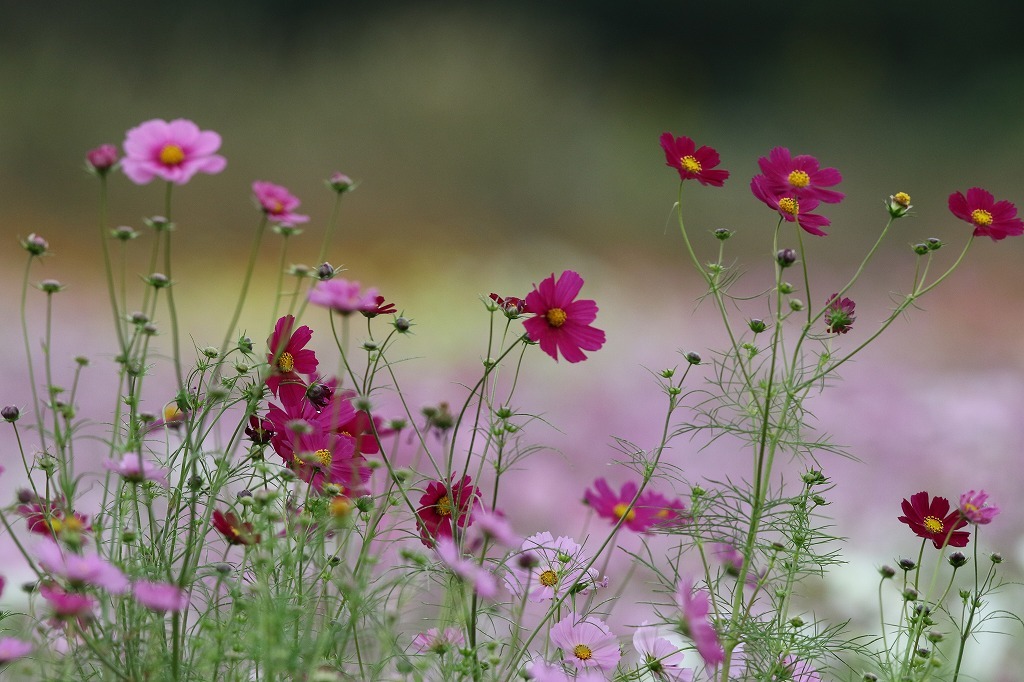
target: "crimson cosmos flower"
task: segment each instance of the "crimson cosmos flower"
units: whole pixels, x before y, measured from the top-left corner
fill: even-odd
[[[830,221],[827,217],[812,213],[819,204],[819,200],[813,197],[799,198],[793,193],[785,192],[773,188],[769,180],[763,175],[757,175],[752,178],[750,187],[753,194],[769,207],[777,211],[782,218],[789,222],[797,222],[802,229],[815,236],[827,236],[822,228],[830,225]]]
[[[571,364],[587,359],[582,350],[595,351],[601,348],[605,342],[605,332],[589,325],[596,319],[598,308],[593,300],[575,300],[585,282],[578,273],[569,270],[563,272],[556,282],[553,274],[541,282],[526,298],[526,307],[535,317],[524,320],[523,324],[530,339],[539,343],[542,350],[557,361],[559,353]]]
[[[267,360],[271,367],[271,372],[265,382],[275,396],[280,394],[283,402],[296,402],[304,396],[307,386],[298,374],[314,374],[317,368],[318,361],[313,350],[304,348],[312,336],[312,330],[304,325],[295,329],[295,316],[287,315],[279,319],[272,334],[268,340],[269,351]]]
[[[728,170],[713,170],[721,162],[718,152],[713,148],[706,146],[697,147],[692,139],[685,136],[676,138],[672,133],[666,132],[660,136],[660,143],[665,153],[667,165],[676,169],[682,180],[695,179],[703,185],[721,187],[730,174]]]
[[[969,532],[957,530],[967,525],[967,521],[958,509],[951,510],[950,502],[945,497],[937,497],[930,499],[927,492],[922,491],[911,496],[910,500],[904,499],[902,503],[903,516],[898,517],[898,520],[908,525],[917,536],[932,540],[935,548],[940,549],[946,546],[953,547],[965,547],[969,540]]]
[[[225,537],[229,544],[238,545],[252,545],[260,542],[261,537],[259,533],[255,533],[251,522],[243,522],[232,512],[223,513],[219,510],[214,510],[212,517],[212,526]]]
[[[966,197],[959,191],[949,195],[948,205],[951,212],[957,217],[975,226],[973,236],[989,236],[993,241],[998,241],[1008,236],[1018,236],[1024,233],[1024,221],[1016,217],[1017,209],[1013,203],[1005,200],[996,202],[992,194],[981,188],[975,187],[968,190]]]
[[[452,538],[454,534],[453,521],[459,528],[464,528],[472,524],[472,512],[479,507],[481,494],[478,488],[471,483],[471,478],[467,475],[457,482],[453,473],[447,484],[441,481],[432,481],[420,499],[420,507],[416,512],[421,539],[425,546],[434,547],[437,539],[443,537]]]
[[[809,155],[792,156],[789,150],[783,147],[775,147],[770,152],[768,157],[760,157],[758,162],[766,182],[773,192],[801,199],[812,198],[824,203],[838,203],[844,198],[844,194],[835,190],[825,189],[841,182],[843,176],[834,168],[821,169],[817,159]]]
[[[824,319],[826,323],[826,329],[827,333],[844,334],[850,330],[855,319],[855,302],[848,298],[840,298],[838,294],[834,293],[826,302]]]

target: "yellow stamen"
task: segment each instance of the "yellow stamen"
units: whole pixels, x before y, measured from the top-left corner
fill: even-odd
[[[636,515],[635,509],[628,509],[627,512],[628,505],[624,503],[614,505],[613,512],[617,518],[621,518],[625,517],[625,521],[629,522],[635,519]]]
[[[539,577],[539,582],[546,587],[553,587],[557,582],[557,575],[554,570],[548,569],[541,573]]]
[[[971,214],[971,219],[974,224],[980,227],[986,227],[991,225],[993,221],[993,217],[988,211],[981,209],[975,209]]]
[[[795,216],[799,214],[799,203],[795,198],[787,197],[779,199],[779,206],[782,211],[791,215]]]
[[[943,531],[944,526],[941,520],[934,516],[928,516],[923,519],[923,524],[929,533],[939,533]]]
[[[688,155],[681,158],[680,162],[684,169],[692,173],[698,173],[702,171],[702,167],[699,161],[693,156]]]
[[[160,150],[159,159],[162,164],[170,166],[176,166],[182,163],[185,159],[185,155],[181,147],[175,144],[167,144]]]
[[[282,352],[278,359],[277,366],[283,372],[291,372],[294,368],[294,356],[290,353],[286,352]]]
[[[578,644],[573,648],[573,652],[575,656],[579,659],[584,661],[589,660],[592,656],[592,650],[584,644]]]
[[[893,196],[893,200],[898,204],[904,207],[909,207],[911,200],[910,195],[904,192],[898,192]]]
[[[804,188],[810,184],[810,180],[809,176],[805,171],[799,170],[794,170],[789,174],[788,179],[791,186],[799,188]]]
[[[315,452],[314,455],[325,468],[329,468],[332,461],[332,452],[328,449],[320,449]]]
[[[562,308],[553,308],[548,310],[545,316],[550,326],[557,328],[563,326],[567,319],[567,314]]]
[[[452,503],[450,497],[447,495],[443,495],[435,504],[437,513],[442,516],[452,516]]]

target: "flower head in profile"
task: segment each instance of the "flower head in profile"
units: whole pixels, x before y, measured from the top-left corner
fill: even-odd
[[[774,189],[763,175],[757,175],[751,181],[751,190],[755,197],[777,212],[786,222],[795,222],[805,231],[816,236],[826,236],[827,234],[822,228],[830,225],[830,221],[827,217],[812,213],[820,203],[818,199],[812,197],[802,198],[798,197],[794,194]]]
[[[442,654],[454,647],[460,647],[464,645],[465,639],[461,629],[450,627],[442,631],[437,628],[430,628],[425,632],[417,634],[412,641],[413,648],[420,653],[430,652]]]
[[[435,548],[439,557],[457,577],[471,585],[475,593],[484,599],[493,599],[497,594],[497,581],[492,573],[473,559],[465,557],[453,538],[442,536],[436,539]]]
[[[427,547],[433,547],[439,538],[451,538],[455,535],[453,525],[463,529],[472,523],[474,511],[481,506],[480,500],[481,496],[480,490],[472,484],[471,479],[468,475],[457,481],[454,472],[448,482],[436,481],[430,482],[420,500],[420,506],[416,512],[421,540]]]
[[[774,193],[801,199],[813,199],[825,203],[838,203],[844,198],[844,194],[827,188],[837,185],[843,178],[836,168],[820,168],[818,160],[811,155],[802,155],[792,156],[789,150],[783,147],[774,147],[767,157],[760,157],[758,161],[766,185]]]
[[[575,300],[585,282],[576,272],[569,270],[562,273],[556,282],[554,275],[542,281],[526,298],[527,309],[535,316],[524,320],[523,324],[530,339],[539,343],[542,350],[557,361],[559,353],[571,364],[587,359],[584,350],[595,351],[601,348],[605,342],[605,332],[589,325],[596,319],[598,308],[594,300]]]
[[[262,210],[273,223],[293,226],[309,221],[309,216],[295,213],[293,212],[300,204],[300,200],[289,192],[285,187],[264,181],[254,181],[251,186],[256,200]]]
[[[944,497],[930,498],[927,492],[921,491],[902,501],[903,516],[898,517],[898,520],[908,525],[918,537],[932,540],[934,547],[941,550],[944,546],[957,547],[965,547],[969,540],[969,532],[957,530],[967,525],[967,521],[958,509],[951,510],[950,502]]]
[[[564,659],[574,664],[577,669],[593,669],[610,670],[615,668],[621,657],[621,653],[617,638],[613,635],[605,622],[597,618],[591,617],[578,620],[576,614],[571,613],[552,627],[550,637],[552,643],[563,651]]]
[[[133,584],[132,593],[136,601],[150,610],[164,612],[179,612],[188,607],[189,601],[188,593],[175,585],[167,583],[138,580]]]
[[[994,241],[999,241],[1008,236],[1018,236],[1024,233],[1024,221],[1017,217],[1017,209],[1013,203],[1005,200],[996,201],[991,193],[981,188],[975,187],[968,190],[966,196],[959,191],[949,195],[948,204],[951,213],[974,226],[973,236],[988,236]]]
[[[962,516],[969,522],[976,525],[982,525],[990,523],[1001,510],[998,506],[988,504],[988,494],[983,490],[978,491],[970,490],[960,496],[960,503],[959,510]]]
[[[100,587],[113,594],[123,593],[128,587],[128,580],[117,567],[95,554],[81,555],[65,549],[52,539],[46,539],[37,547],[36,552],[39,559],[39,565],[51,575],[62,578],[75,588],[88,585]]]
[[[279,395],[284,402],[298,402],[305,395],[306,385],[299,374],[312,374],[316,372],[318,361],[313,350],[305,348],[312,336],[312,330],[307,326],[295,327],[295,318],[290,314],[279,319],[272,334],[268,339],[269,352],[267,358],[271,371],[266,380],[267,385],[275,396]]]
[[[358,312],[372,312],[378,309],[378,299],[379,294],[376,288],[369,288],[364,291],[359,281],[350,281],[343,278],[336,277],[329,280],[320,281],[309,291],[308,298],[310,303],[328,308],[333,311],[343,315],[348,315]]]
[[[93,597],[77,592],[67,592],[59,586],[53,583],[43,583],[39,588],[39,593],[50,605],[56,618],[61,619],[79,618],[84,619],[90,617],[97,602]]]
[[[653,527],[680,519],[683,504],[678,501],[673,502],[652,491],[646,491],[637,498],[635,506],[629,507],[637,495],[638,485],[634,482],[624,483],[619,492],[615,492],[604,479],[600,478],[594,482],[594,491],[588,488],[584,495],[584,502],[592,508],[600,517],[605,518],[614,524],[622,518],[624,527],[639,533],[649,533]]]
[[[666,638],[659,636],[657,628],[648,626],[646,620],[634,631],[633,644],[641,659],[640,664],[649,671],[655,680],[671,682],[692,682],[694,673],[692,669],[683,667],[684,655],[679,649]]]
[[[221,145],[221,139],[217,132],[200,130],[194,122],[184,119],[176,119],[169,122],[159,119],[153,119],[129,130],[123,145],[125,154],[121,167],[126,176],[135,184],[147,184],[156,178],[180,185],[187,183],[196,173],[217,174],[227,166],[225,158],[215,153]]]
[[[550,532],[545,531],[529,537],[522,544],[521,553],[509,562],[505,580],[511,592],[516,595],[522,595],[525,591],[530,601],[537,602],[559,598],[568,592],[585,594],[596,587],[606,585],[607,579],[599,580],[597,570],[593,568],[585,569],[591,558],[583,552],[583,547],[567,536],[553,537]]]
[[[855,319],[855,303],[852,299],[846,298],[840,298],[838,294],[834,293],[826,302],[824,319],[826,323],[826,330],[828,333],[841,334],[845,334],[850,330]]]
[[[223,512],[215,510],[212,516],[212,524],[215,530],[221,533],[230,545],[252,545],[260,542],[261,536],[255,532],[251,522],[243,522],[232,512]]]
[[[729,171],[714,168],[721,162],[718,152],[713,148],[706,146],[697,147],[692,139],[685,136],[676,138],[672,133],[666,132],[660,136],[660,143],[665,153],[666,165],[675,168],[679,173],[681,180],[695,179],[703,185],[721,187],[729,175]]]
[[[708,617],[711,610],[709,593],[704,589],[695,590],[692,580],[684,579],[678,584],[676,592],[676,602],[680,609],[681,617],[679,625],[681,632],[692,640],[702,658],[708,666],[716,666],[724,661],[724,650],[719,640],[717,632]]]
[[[30,491],[23,491],[18,498],[24,501],[16,509],[17,513],[26,518],[28,531],[41,535],[52,537],[65,537],[69,535],[79,535],[81,532],[91,530],[86,516],[77,512],[66,515],[58,501],[47,501],[40,498]]]

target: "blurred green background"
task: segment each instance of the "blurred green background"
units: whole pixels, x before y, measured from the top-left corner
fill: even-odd
[[[312,265],[334,196],[322,184],[331,171],[344,171],[361,183],[343,202],[342,227],[327,258],[350,277],[377,286],[418,324],[406,354],[428,358],[418,373],[422,401],[455,400],[485,351],[479,294],[521,295],[548,274],[572,267],[587,279],[584,296],[598,300],[609,345],[583,367],[552,366],[538,354],[530,358],[535,395],[566,433],[550,437],[567,454],[560,476],[577,476],[580,492],[597,475],[625,479],[607,468],[609,434],[624,435],[650,447],[646,408],[661,409],[646,370],[677,364],[676,349],[705,351],[722,341],[707,308],[691,317],[701,290],[685,259],[671,212],[678,184],[656,141],[667,130],[717,148],[732,177],[723,189],[685,187],[687,224],[709,258],[715,247],[706,233],[720,226],[738,230],[728,247],[749,271],[742,292],[764,290],[775,218],[746,189],[759,157],[778,144],[841,169],[847,200],[824,211],[834,221],[828,239],[806,239],[820,302],[845,281],[884,223],[883,201],[897,190],[911,193],[916,215],[901,222],[856,291],[860,342],[892,306],[890,292],[907,290],[914,265],[908,245],[934,235],[951,243],[939,256],[950,262],[970,230],[945,210],[948,194],[978,185],[1019,204],[1023,201],[1024,61],[1016,3],[951,4],[870,0],[854,3],[657,2],[301,2],[0,3],[0,272],[5,290],[16,291],[24,258],[15,241],[34,231],[48,238],[55,254],[35,273],[69,283],[56,353],[109,355],[109,315],[104,306],[96,221],[96,182],[81,171],[85,151],[104,142],[120,144],[127,129],[151,118],[189,118],[221,134],[229,168],[220,176],[199,176],[175,193],[177,295],[183,326],[203,345],[220,341],[257,219],[248,188],[256,178],[283,184],[300,197],[312,221],[287,258]],[[1022,307],[1017,291],[1024,240],[976,243],[965,267],[918,312],[844,370],[846,380],[816,416],[865,463],[837,465],[839,532],[864,551],[861,571],[895,556],[899,499],[926,487],[954,498],[963,487],[985,487],[1008,503],[1024,489],[1019,461],[1024,374]],[[119,174],[111,182],[111,223],[141,227],[141,217],[162,212],[162,186],[135,187]],[[281,241],[271,235],[242,325],[258,340],[266,336]],[[1007,553],[1022,557],[1020,516],[1007,506],[1006,520],[995,533]],[[20,402],[20,350],[5,355],[2,402]],[[538,517],[558,518],[559,511],[535,512],[553,495],[570,504],[549,485],[525,484],[520,494]],[[17,296],[0,297],[0,320],[16,320]],[[20,349],[16,325],[3,324],[4,345]],[[894,538],[880,543],[869,529],[884,521]],[[590,401],[574,415],[566,387]],[[139,275],[148,243],[143,236],[136,251]]]

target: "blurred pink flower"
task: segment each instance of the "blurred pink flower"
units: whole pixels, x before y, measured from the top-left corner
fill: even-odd
[[[253,181],[252,190],[261,208],[271,221],[278,224],[293,225],[309,222],[309,216],[295,213],[292,211],[300,205],[300,200],[289,192],[285,187],[265,181]]]
[[[605,342],[605,332],[589,325],[596,319],[598,308],[593,300],[574,300],[581,290],[584,281],[575,271],[563,271],[556,282],[553,274],[526,296],[527,309],[535,316],[524,320],[523,324],[530,339],[539,343],[542,350],[557,361],[559,352],[570,364],[587,359],[582,350],[595,351],[601,348]]]
[[[951,212],[957,217],[975,226],[973,236],[988,236],[996,242],[1008,236],[1018,236],[1024,233],[1024,221],[1017,217],[1017,210],[1014,204],[1005,200],[996,202],[992,194],[981,188],[975,187],[968,190],[966,197],[960,191],[949,195],[948,205]]]
[[[959,510],[963,517],[972,524],[980,525],[989,524],[1000,511],[998,506],[988,504],[988,494],[983,490],[978,491],[970,490],[960,496],[960,503]]]
[[[221,137],[213,131],[201,131],[194,122],[184,119],[178,119],[168,122],[161,119],[153,119],[129,130],[123,144],[125,155],[121,167],[126,176],[135,184],[147,184],[157,177],[180,186],[186,183],[197,173],[217,174],[227,166],[225,158],[215,153],[221,145]]]
[[[969,541],[969,532],[957,530],[967,525],[967,521],[961,514],[959,509],[950,511],[950,502],[945,497],[937,497],[930,499],[927,492],[921,491],[902,501],[903,516],[898,517],[898,520],[908,525],[918,537],[932,540],[934,547],[941,550],[944,546],[957,547],[965,547]]]
[[[711,611],[710,596],[706,589],[694,590],[693,580],[685,579],[679,582],[676,591],[676,602],[681,612],[681,629],[694,643],[699,653],[707,665],[713,667],[724,661],[724,652],[716,631],[708,617]]]
[[[676,138],[672,133],[666,132],[661,135],[659,140],[666,157],[666,165],[675,168],[679,173],[681,180],[695,179],[703,185],[721,187],[730,174],[725,170],[712,170],[721,162],[718,152],[713,148],[706,146],[697,147],[692,139],[685,136]]]
[[[100,175],[105,175],[117,162],[119,158],[119,152],[116,146],[109,144],[104,144],[87,152],[86,159],[88,167]]]
[[[497,594],[497,582],[493,574],[488,570],[471,558],[465,558],[452,538],[442,536],[437,538],[435,548],[438,555],[454,574],[472,585],[475,593],[486,599],[493,599]]]
[[[783,147],[775,147],[770,152],[768,157],[759,157],[758,162],[767,186],[776,194],[802,199],[810,198],[826,203],[839,203],[844,197],[843,193],[828,189],[842,181],[842,175],[834,168],[821,169],[816,158],[809,155],[792,156],[789,150]]]
[[[471,546],[476,547],[483,544],[484,540],[492,540],[499,545],[506,547],[511,547],[521,542],[522,538],[515,533],[510,524],[501,511],[481,508],[474,515],[475,528],[477,537]]]
[[[825,314],[824,319],[826,323],[826,329],[827,333],[844,334],[850,330],[855,319],[855,303],[852,299],[846,298],[841,298],[835,293],[827,299],[825,306]]]
[[[827,236],[822,228],[830,225],[830,220],[823,216],[812,213],[819,204],[819,200],[812,197],[799,199],[792,194],[784,193],[774,190],[763,174],[752,177],[750,188],[755,197],[777,212],[786,222],[797,222],[802,229],[811,234],[818,236]]]
[[[458,628],[449,627],[440,632],[438,628],[430,628],[426,632],[417,634],[412,641],[412,646],[417,652],[422,653],[429,651],[441,654],[453,647],[461,646],[466,642],[462,633]]]
[[[88,585],[100,587],[113,594],[121,594],[128,589],[128,580],[118,568],[97,555],[80,555],[64,549],[51,539],[46,539],[35,549],[40,566],[52,575],[67,580],[70,585],[77,587]]]
[[[665,680],[669,682],[693,682],[693,670],[681,666],[685,656],[679,649],[668,640],[658,635],[657,628],[648,626],[646,620],[634,631],[633,644],[641,659],[640,664],[652,674],[656,680]]]
[[[136,454],[129,453],[123,456],[120,462],[111,459],[103,462],[104,468],[116,473],[128,482],[135,483],[141,483],[148,480],[161,483],[165,486],[168,486],[167,471],[146,460],[140,461]]]
[[[67,592],[57,585],[52,583],[43,583],[39,588],[40,595],[52,606],[56,618],[85,618],[91,615],[92,610],[96,604],[96,600],[85,594]]]
[[[188,593],[173,584],[140,580],[134,583],[132,588],[133,594],[137,602],[154,611],[163,611],[178,612],[188,607],[189,602]]]
[[[28,655],[34,648],[31,643],[12,637],[4,637],[0,639],[0,664],[5,664]]]
[[[377,289],[372,287],[363,292],[359,281],[351,281],[336,277],[329,280],[319,282],[309,291],[308,298],[310,303],[326,307],[342,315],[349,315],[356,312],[376,312],[382,299],[378,302],[379,293]]]
[[[550,637],[553,644],[562,649],[565,659],[573,663],[579,669],[599,668],[603,670],[614,669],[622,657],[617,638],[613,635],[605,622],[597,618],[586,618],[576,621],[576,615],[571,613],[552,627]]]

